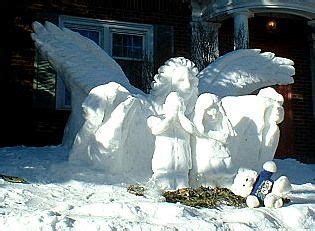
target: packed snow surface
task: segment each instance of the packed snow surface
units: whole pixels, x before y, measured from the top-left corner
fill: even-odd
[[[293,190],[290,194],[290,203],[281,208],[275,209],[269,209],[262,207],[253,209],[247,208],[221,207],[217,209],[199,209],[177,204],[173,204],[165,202],[159,191],[150,182],[146,185],[149,189],[145,196],[136,196],[127,192],[128,183],[135,183],[126,176],[122,185],[120,176],[108,175],[83,165],[77,165],[69,164],[67,152],[60,146],[38,148],[32,147],[13,147],[0,149],[0,174],[22,177],[28,180],[28,184],[12,183],[0,179],[0,230],[91,230],[254,230],[315,230],[315,165],[303,164],[293,159],[275,160],[278,167],[275,179],[281,175],[287,175],[293,186]]]

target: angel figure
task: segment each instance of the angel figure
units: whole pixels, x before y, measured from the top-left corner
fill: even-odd
[[[184,101],[186,108],[185,115],[189,116],[192,114],[196,101],[198,97],[198,83],[199,79],[197,78],[198,70],[193,62],[183,57],[177,57],[175,58],[171,58],[164,63],[158,70],[158,74],[154,75],[154,80],[152,83],[152,88],[148,97],[148,100],[153,104],[155,109],[158,115],[163,109],[163,105],[167,96],[175,90],[178,94]]]
[[[248,117],[256,113],[253,108],[247,108],[247,100],[243,100],[240,95],[246,95],[264,87],[279,84],[288,84],[293,83],[294,68],[292,60],[277,57],[271,52],[261,52],[257,49],[246,49],[233,51],[224,55],[216,60],[199,73],[193,62],[183,57],[178,57],[167,60],[163,66],[159,68],[158,73],[154,78],[150,94],[146,94],[142,91],[131,85],[119,64],[94,42],[66,28],[60,28],[47,21],[44,25],[34,21],[32,37],[36,47],[44,58],[48,60],[64,82],[67,88],[71,93],[71,104],[72,110],[64,132],[63,145],[69,149],[70,159],[88,161],[110,173],[123,173],[135,179],[137,175],[145,173],[144,176],[152,177],[152,153],[160,153],[164,146],[154,146],[154,142],[161,142],[163,139],[170,138],[167,142],[169,148],[175,146],[184,150],[186,154],[190,153],[190,142],[186,142],[190,133],[191,124],[187,118],[191,119],[199,93],[212,93],[221,98],[222,105],[238,136],[245,136],[234,140],[236,145],[233,150],[238,154],[243,150],[239,148],[239,140],[243,141],[249,147],[254,147],[256,143],[260,145],[261,133],[253,133],[254,137],[244,130],[248,127]],[[222,128],[215,122],[211,123],[211,113],[206,115],[209,124],[203,124],[205,136],[211,136],[217,150],[221,146],[223,151],[214,151],[222,156],[228,153],[224,149],[224,131],[224,116],[222,116]],[[171,115],[163,109],[166,97],[172,92],[177,92],[177,97],[172,93],[170,99],[175,98],[175,108],[180,108],[177,113],[170,109],[176,116],[171,126],[165,126],[165,130],[158,134],[156,141],[152,133],[155,122],[162,124],[167,121],[166,115]],[[179,164],[181,179],[175,184],[183,186],[187,184],[187,172],[190,168],[188,159]],[[249,158],[246,153],[239,158],[239,164],[245,158]],[[172,137],[163,136],[164,132],[170,133],[174,133]],[[255,97],[252,105],[257,105],[256,101],[263,97]],[[224,100],[227,96],[236,96],[231,100]],[[254,119],[251,128],[258,127]],[[272,125],[268,131],[266,137],[271,133]],[[249,136],[253,140],[246,140]],[[160,117],[161,112],[166,114]],[[239,107],[246,109],[240,111]],[[174,141],[179,140],[179,145]],[[143,145],[138,145],[140,140]],[[174,155],[166,155],[170,158]],[[158,165],[154,169],[159,170]]]
[[[152,161],[153,178],[161,188],[168,190],[173,190],[181,188],[189,187],[188,177],[188,173],[192,166],[191,158],[190,137],[194,130],[191,121],[184,115],[186,108],[183,99],[175,92],[171,92],[167,97],[163,106],[163,110],[164,114],[161,116],[152,116],[148,118],[147,123],[152,132],[152,134],[156,136],[155,144],[155,148]]]
[[[242,167],[245,168],[250,168],[259,171],[264,162],[273,159],[278,144],[280,132],[277,124],[283,120],[283,106],[282,108],[283,97],[272,88],[265,88],[260,90],[257,95],[232,96],[224,97],[221,101],[224,109],[234,129],[238,135],[232,138],[228,144],[229,149],[232,154],[232,163],[235,169]]]
[[[235,136],[236,134],[223,108],[219,99],[215,94],[205,93],[198,97],[195,108],[195,113],[193,118],[193,122],[199,133],[192,139],[193,147],[193,168],[191,175],[196,178],[191,181],[198,181],[192,184],[199,184],[215,186],[220,186],[223,184],[224,176],[230,174],[231,154],[229,149],[226,144],[231,136]]]
[[[272,160],[276,151],[280,136],[280,130],[278,125],[284,120],[284,111],[283,104],[284,100],[283,96],[279,94],[273,88],[269,87],[260,90],[257,96],[265,98],[268,102],[268,106],[266,109],[264,118],[265,120],[265,124],[264,128],[262,132],[263,134],[263,138],[261,147],[259,155],[262,160],[260,161],[264,162]]]

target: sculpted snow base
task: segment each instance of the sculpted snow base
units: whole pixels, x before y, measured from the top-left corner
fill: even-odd
[[[122,182],[128,178],[137,181],[147,180],[152,177],[164,188],[169,189],[201,185],[221,186],[231,181],[232,177],[240,167],[252,168],[258,171],[264,162],[273,158],[279,139],[279,130],[278,125],[283,119],[283,97],[271,88],[261,89],[257,95],[247,95],[256,90],[271,85],[293,83],[294,68],[291,60],[278,57],[269,52],[262,53],[257,49],[250,49],[233,51],[219,58],[199,73],[191,61],[182,57],[168,59],[153,80],[151,94],[146,94],[131,85],[119,65],[103,50],[92,41],[65,28],[59,28],[48,22],[44,25],[34,22],[32,38],[43,56],[47,58],[63,79],[72,96],[72,112],[65,130],[63,144],[69,148],[69,161],[76,163],[87,163],[112,175],[118,175]]]

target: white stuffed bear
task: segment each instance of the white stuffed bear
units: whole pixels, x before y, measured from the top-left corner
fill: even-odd
[[[263,204],[265,207],[272,208],[278,208],[283,206],[283,199],[286,198],[287,194],[291,189],[291,184],[286,176],[282,176],[274,182],[271,178],[272,174],[276,172],[277,170],[276,164],[272,161],[268,161],[263,165],[263,169],[259,175],[256,171],[250,169],[240,168],[237,174],[231,187],[231,191],[235,194],[246,198],[246,203],[248,207],[253,208],[258,207]]]

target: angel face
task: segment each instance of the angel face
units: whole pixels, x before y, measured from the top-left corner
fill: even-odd
[[[215,120],[219,119],[220,115],[219,117],[220,112],[219,114],[219,109],[217,105],[213,105],[212,107],[208,108],[205,112],[209,119],[211,120]]]
[[[176,58],[172,58],[165,62],[165,65],[161,66],[158,70],[158,74],[154,76],[154,80],[152,83],[152,89],[150,93],[153,97],[153,101],[158,105],[161,105],[161,103],[164,103],[167,96],[170,92],[177,92],[179,96],[183,99],[186,109],[185,114],[189,115],[193,111],[198,95],[198,84],[199,80],[197,77],[198,70],[192,62],[182,57],[178,57]]]
[[[177,91],[180,95],[182,97],[186,99],[187,98],[191,96],[192,92],[194,92],[194,89],[197,89],[198,83],[199,82],[197,77],[196,76],[198,72],[198,71],[194,66],[194,64],[190,61],[186,59],[182,58],[174,58],[167,61],[166,64],[161,67],[160,67],[158,71],[161,78],[168,81],[170,85],[171,90]]]
[[[185,108],[183,100],[179,96],[177,93],[178,92],[171,92],[167,97],[164,104],[163,109],[165,113],[169,113],[173,112],[176,113],[180,111],[185,111]]]
[[[221,117],[220,114],[221,114],[219,108],[219,100],[217,96],[213,94],[208,93],[204,93],[199,96],[197,101],[196,104],[195,110],[200,112],[204,114],[201,116],[206,116],[207,120],[216,120],[220,118]]]
[[[284,109],[281,105],[277,104],[273,106],[270,117],[270,120],[274,121],[278,124],[282,122],[284,118]]]
[[[190,95],[190,92],[191,94],[193,88],[197,88],[198,84],[198,80],[191,72],[187,67],[177,67],[172,74],[171,82],[172,88],[178,90],[186,99],[185,95]]]
[[[188,72],[187,68],[183,67],[179,67],[173,74],[173,76],[171,80],[172,84],[172,86],[176,89],[178,89],[184,92],[185,92],[191,89],[192,86],[190,81],[188,77]]]

